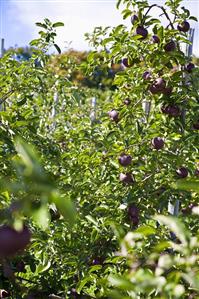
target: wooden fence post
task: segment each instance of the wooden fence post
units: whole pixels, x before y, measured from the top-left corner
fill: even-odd
[[[193,52],[193,45],[195,29],[191,28],[188,35],[188,40],[192,43],[190,44],[186,44],[186,47],[185,52],[186,56],[191,57]],[[173,205],[170,201],[168,204],[168,211],[171,215],[178,216],[179,213],[180,201],[177,199],[175,203]]]
[[[5,51],[4,46],[4,42],[5,42],[4,38],[1,38],[0,43],[0,58],[3,57]],[[0,111],[4,110],[4,104],[2,104],[4,103],[0,104]]]

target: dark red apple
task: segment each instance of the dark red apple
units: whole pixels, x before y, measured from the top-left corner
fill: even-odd
[[[187,215],[191,214],[193,208],[198,206],[197,205],[196,203],[192,203],[190,204],[189,205],[189,206],[185,208],[181,208],[183,209],[181,210],[183,215]]]
[[[173,117],[177,117],[181,115],[181,112],[178,106],[169,106],[167,107],[168,109],[168,115],[172,116]]]
[[[186,178],[188,176],[188,172],[187,168],[183,167],[180,167],[180,168],[176,170],[177,175],[181,178]]]
[[[92,265],[102,265],[104,261],[104,258],[100,257],[95,257],[92,261]]]
[[[119,180],[123,183],[129,185],[130,185],[134,183],[134,179],[131,173],[127,173],[123,174],[125,173],[120,173]]]
[[[128,98],[126,98],[123,103],[128,106],[129,105],[131,104],[131,100]]]
[[[132,66],[132,63],[130,63],[128,58],[123,58],[122,60],[122,64],[126,67],[128,68]]]
[[[138,217],[139,215],[139,210],[137,206],[135,204],[131,203],[128,208],[128,216],[131,217]]]
[[[16,266],[16,272],[20,272],[25,273],[26,272],[25,267],[25,263],[22,261],[21,261],[17,263]]]
[[[150,90],[152,94],[156,94],[161,92],[165,89],[166,85],[166,83],[164,79],[162,78],[157,78],[152,84],[149,89]]]
[[[192,63],[190,63],[185,66],[185,70],[190,73],[192,72],[192,71],[195,67],[196,66]]]
[[[152,94],[158,94],[159,92],[156,87],[152,84],[153,85],[150,85],[149,89]]]
[[[127,210],[128,216],[129,218],[131,223],[135,226],[137,226],[139,222],[139,210],[137,206],[135,204],[131,203],[128,208],[128,212]]]
[[[131,217],[130,219],[133,225],[136,226],[139,224],[139,217],[137,216],[133,216],[135,217]]]
[[[171,52],[175,50],[176,48],[176,44],[172,39],[171,41],[167,43],[164,47],[164,50],[167,52]]]
[[[166,187],[162,186],[158,188],[156,192],[157,196],[161,196],[166,190]]]
[[[158,36],[157,35],[153,35],[151,38],[152,43],[155,43],[153,44],[158,43],[159,45],[160,41],[160,40]]]
[[[133,26],[138,20],[139,20],[137,15],[135,14],[131,16],[131,22]]]
[[[153,84],[158,91],[162,91],[166,86],[166,84],[165,80],[161,78],[157,78],[153,83]]]
[[[163,94],[168,96],[171,95],[172,91],[172,87],[168,87],[170,86],[166,87],[162,90],[162,92]]]
[[[72,288],[70,292],[70,293],[72,297],[70,298],[75,299],[80,299],[81,297],[82,296],[78,294],[75,288]]]
[[[168,115],[172,117],[177,117],[181,115],[181,112],[179,107],[175,105],[166,105],[168,106],[163,106],[161,109],[163,113]]]
[[[132,163],[132,159],[131,155],[128,155],[124,153],[123,153],[119,156],[118,160],[120,164],[121,165],[125,167],[131,164]]]
[[[150,80],[151,78],[151,72],[149,71],[145,71],[142,76],[143,79],[146,80]]]
[[[136,34],[140,35],[143,37],[140,39],[145,39],[148,35],[148,33],[147,28],[146,30],[143,26],[139,25],[141,26],[138,26],[136,30]]]
[[[117,122],[119,121],[119,113],[117,111],[113,109],[114,110],[109,111],[108,113],[111,120]]]
[[[14,229],[8,226],[5,225],[0,227],[0,256],[2,257],[6,257],[14,255],[20,251],[24,250],[30,242],[31,234],[28,228],[26,227],[24,227],[22,231],[17,231]]]
[[[194,176],[199,176],[199,168],[197,169],[196,169],[194,174],[196,175]]]
[[[154,148],[155,149],[159,150],[163,148],[164,146],[164,140],[160,137],[156,137],[152,139],[152,145]]]
[[[193,127],[195,130],[199,130],[199,119],[197,123],[196,121],[193,125]]]
[[[58,210],[50,208],[51,221],[54,221],[59,219],[61,215],[60,214]]]
[[[5,298],[10,297],[10,293],[7,291],[3,289],[0,289],[0,298]]]
[[[177,25],[177,29],[182,32],[188,32],[190,30],[190,26],[189,22],[187,22],[186,20],[181,23]]]

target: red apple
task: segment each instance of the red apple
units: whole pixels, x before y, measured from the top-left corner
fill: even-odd
[[[139,214],[139,210],[137,206],[135,204],[131,203],[128,208],[128,216],[131,217],[137,217]]]
[[[119,180],[123,183],[129,185],[130,185],[134,183],[134,179],[131,173],[127,173],[123,174],[125,173],[120,173]]]
[[[159,45],[160,41],[160,40],[158,36],[157,35],[153,35],[151,38],[152,43],[155,43],[153,44],[158,43]]]
[[[142,26],[141,25],[137,27],[136,32],[137,35],[141,35],[143,37],[140,39],[144,39],[148,36],[148,32],[147,29],[146,29]]]
[[[19,261],[16,265],[16,272],[19,272],[26,273],[25,267],[25,263],[23,261]]]
[[[162,91],[166,86],[166,84],[165,80],[161,78],[157,78],[154,82],[153,84],[156,88],[158,91]]]
[[[149,71],[145,71],[142,76],[143,79],[146,80],[150,80],[151,78],[151,72]]]
[[[195,130],[199,130],[199,119],[197,123],[196,121],[193,125],[193,127]]]
[[[131,104],[131,100],[128,98],[126,98],[123,103],[128,106],[129,105]]]
[[[171,95],[172,91],[172,87],[165,87],[162,91],[163,94],[168,96]]]
[[[6,257],[14,255],[20,251],[24,250],[30,242],[31,234],[28,228],[26,227],[23,228],[22,231],[17,231],[14,229],[8,226],[5,225],[0,227],[0,256],[2,257]]]
[[[181,115],[181,112],[179,107],[175,105],[166,105],[168,106],[164,106],[161,108],[162,112],[172,117],[177,117]]]
[[[156,137],[152,139],[152,144],[155,150],[156,148],[158,150],[163,148],[164,146],[164,140],[160,137]]]
[[[176,44],[172,39],[171,41],[167,43],[164,47],[164,50],[167,52],[171,52],[175,50],[176,48]]]
[[[128,58],[124,58],[122,59],[122,63],[126,68],[127,66],[127,68],[132,66],[132,63],[130,63]]]
[[[133,225],[136,226],[139,224],[139,217],[137,216],[133,216],[135,217],[131,217],[130,219]]]
[[[185,21],[183,21],[183,22],[177,25],[177,29],[182,32],[188,32],[190,30],[190,26],[189,22]]]
[[[150,85],[149,89],[152,94],[158,94],[159,92],[156,87],[152,84],[153,85]]]
[[[199,176],[199,168],[197,169],[196,169],[194,174],[196,175],[194,176]]]
[[[177,175],[181,178],[186,178],[188,176],[188,172],[187,168],[183,167],[180,167],[180,168],[176,170]]]
[[[156,94],[162,92],[163,92],[164,88],[165,90],[166,84],[166,83],[164,79],[162,78],[157,78],[152,84],[149,89],[150,90],[152,94]]]
[[[138,20],[138,16],[135,14],[131,16],[131,22],[133,26]]]
[[[111,120],[117,122],[119,121],[119,113],[117,111],[113,109],[114,110],[109,111],[108,113]]]
[[[0,298],[5,298],[10,297],[10,293],[7,291],[3,289],[0,289]]]
[[[196,66],[192,63],[190,63],[185,66],[185,70],[190,73],[192,72],[192,71],[195,67]]]
[[[120,164],[121,165],[125,167],[131,164],[132,163],[132,159],[131,155],[128,155],[124,153],[123,153],[119,156],[118,160]]]

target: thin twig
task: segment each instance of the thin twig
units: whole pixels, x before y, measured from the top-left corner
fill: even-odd
[[[0,101],[0,105],[4,103],[10,95],[14,93],[14,90],[10,90],[10,91],[3,95],[3,96]]]
[[[21,281],[25,281],[33,284],[38,285],[38,282],[35,281],[35,282],[25,278],[23,278],[19,276],[15,276],[15,278]]]
[[[158,4],[154,4],[150,6],[149,7],[144,16],[143,17],[143,21],[147,15],[152,8],[155,7],[160,8],[163,12],[165,16],[168,20],[170,25],[172,28],[173,29],[175,29],[173,24],[171,20],[164,7],[162,6],[156,5]]]

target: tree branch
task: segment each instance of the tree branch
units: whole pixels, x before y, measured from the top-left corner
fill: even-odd
[[[3,96],[0,100],[0,105],[4,103],[8,98],[10,95],[14,93],[14,90],[10,90],[10,91],[3,95]]]

